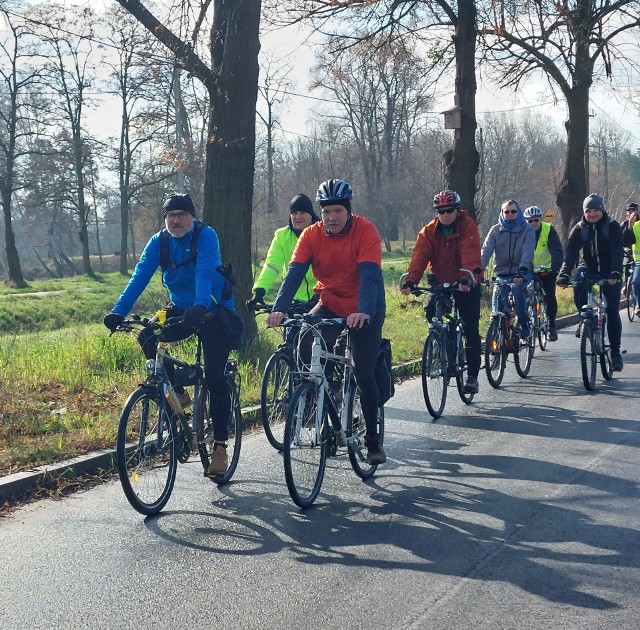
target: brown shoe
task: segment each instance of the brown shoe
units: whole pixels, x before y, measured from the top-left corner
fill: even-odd
[[[214,477],[224,473],[227,469],[228,465],[228,457],[226,449],[226,445],[218,442],[214,442],[214,446],[210,458],[210,463],[207,472],[207,476]]]
[[[176,393],[178,400],[183,408],[183,409],[186,408],[192,404],[192,401],[188,391],[185,391],[181,393]]]

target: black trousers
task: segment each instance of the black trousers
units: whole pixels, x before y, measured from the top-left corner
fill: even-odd
[[[557,275],[555,272],[551,272],[543,276],[538,275],[538,278],[545,292],[547,312],[550,327],[555,327],[555,324],[558,308],[556,296],[556,279]]]
[[[218,318],[203,322],[197,333],[202,342],[205,371],[205,379],[210,395],[210,410],[212,418],[215,440],[225,442],[228,438],[228,422],[231,405],[231,396],[225,375],[226,366],[230,350],[226,338],[221,329]],[[138,340],[147,359],[153,359],[156,355],[157,343],[160,339],[167,342],[183,340],[195,333],[192,328],[179,324],[175,324],[164,330],[160,338],[148,329],[143,329],[139,335]],[[165,368],[170,379],[173,380],[174,370],[173,366],[166,364]],[[168,313],[168,317],[175,316],[175,313]]]

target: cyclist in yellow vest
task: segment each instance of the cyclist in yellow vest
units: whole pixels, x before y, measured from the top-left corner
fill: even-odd
[[[524,216],[528,222],[535,230],[536,244],[534,252],[533,264],[534,272],[539,278],[545,293],[547,312],[549,320],[549,328],[548,341],[554,341],[558,339],[556,324],[557,307],[556,290],[556,278],[563,261],[563,249],[558,233],[551,224],[542,221],[542,210],[537,206],[530,206],[524,210]]]
[[[623,230],[623,243],[625,247],[630,247],[633,259],[635,263],[633,274],[633,285],[636,296],[640,296],[640,216],[638,203],[630,202],[627,206],[627,220],[622,224]],[[640,305],[636,309],[636,315],[640,316]]]
[[[246,303],[249,308],[263,304],[266,293],[270,290],[280,274],[286,276],[291,258],[299,237],[304,229],[319,220],[319,216],[315,213],[311,199],[303,194],[297,194],[290,202],[290,219],[288,225],[276,230],[261,272],[252,289],[252,298]],[[295,300],[304,301],[312,300],[315,296],[314,289],[317,283],[310,267],[294,297]]]

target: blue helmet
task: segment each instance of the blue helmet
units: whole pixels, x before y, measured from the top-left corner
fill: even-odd
[[[327,205],[331,203],[336,203],[341,204],[342,202],[351,200],[353,196],[353,192],[349,183],[341,179],[330,179],[321,183],[316,194],[316,200],[322,205]]]

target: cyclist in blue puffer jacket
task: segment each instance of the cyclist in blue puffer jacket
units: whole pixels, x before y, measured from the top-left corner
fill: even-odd
[[[205,379],[210,393],[214,435],[214,447],[208,474],[214,477],[224,472],[228,463],[226,448],[231,400],[225,377],[225,369],[230,350],[239,347],[242,333],[240,319],[233,318],[234,334],[230,334],[224,323],[226,310],[235,312],[233,297],[225,294],[225,278],[218,269],[221,263],[218,238],[214,230],[196,220],[194,203],[189,194],[174,194],[164,202],[163,211],[166,229],[154,234],[145,247],[130,280],[112,309],[104,318],[104,324],[111,332],[118,328],[159,267],[163,268],[163,284],[167,289],[171,302],[167,310],[167,317],[182,316],[182,323],[166,329],[163,339],[172,342],[192,336],[195,326],[202,341],[205,367]],[[157,342],[155,334],[145,328],[138,338],[147,359],[155,358]],[[178,391],[181,403],[187,404],[189,395]],[[202,322],[205,313],[211,313],[215,316]],[[163,260],[163,244],[168,260]]]

